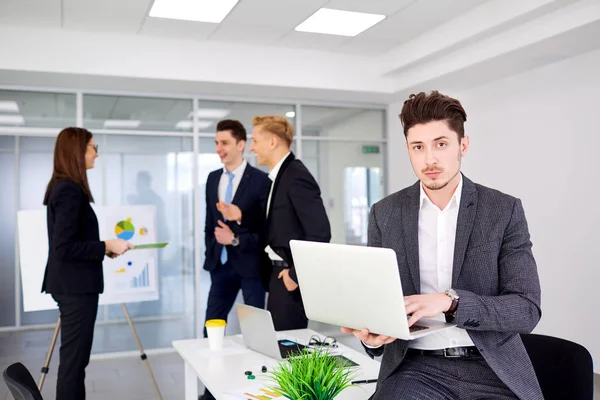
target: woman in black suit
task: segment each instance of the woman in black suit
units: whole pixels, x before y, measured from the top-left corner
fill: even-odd
[[[49,244],[49,254],[43,282],[42,292],[50,293],[58,305],[61,318],[61,341],[56,400],[85,400],[85,369],[89,362],[93,339],[93,333],[97,313],[99,294],[103,292],[103,274],[102,263],[105,256],[115,257],[134,247],[124,240],[117,239],[100,241],[98,221],[90,203],[94,201],[89,188],[87,170],[94,167],[98,149],[90,132],[81,128],[66,128],[59,133],[55,146],[53,175],[48,185],[43,204],[47,206],[47,224]]]

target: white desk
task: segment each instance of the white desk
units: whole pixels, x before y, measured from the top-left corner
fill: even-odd
[[[235,391],[259,382],[272,383],[260,369],[264,364],[269,372],[278,361],[246,348],[241,335],[226,336],[223,350],[213,352],[208,349],[208,339],[196,339],[172,341],[173,346],[185,362],[185,400],[198,400],[198,380],[199,378],[218,400],[231,399],[224,393]],[[359,364],[354,380],[371,379],[377,379],[380,363],[371,359],[363,352],[359,352],[346,346],[339,344],[335,354],[341,354]],[[371,396],[375,389],[375,383],[357,385],[344,390],[335,400],[363,400]],[[312,335],[318,335],[322,340],[326,336],[309,329],[296,330],[277,332],[278,339],[290,339],[306,345]],[[256,380],[251,380],[245,375],[245,371],[251,371],[256,376]]]

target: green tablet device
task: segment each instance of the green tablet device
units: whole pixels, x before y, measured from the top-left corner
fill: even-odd
[[[163,248],[167,246],[168,242],[163,242],[165,243],[144,244],[140,245],[136,245],[134,249],[131,250],[145,249],[148,249]]]

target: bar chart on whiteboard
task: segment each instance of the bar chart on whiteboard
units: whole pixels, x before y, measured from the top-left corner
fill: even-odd
[[[148,290],[152,287],[151,282],[154,277],[151,277],[150,272],[152,268],[153,259],[145,259],[142,257],[130,256],[126,254],[121,257],[123,259],[116,262],[111,263],[112,270],[105,271],[106,285],[111,291],[120,292],[129,292],[137,290]],[[117,264],[116,268],[113,266]]]
[[[141,273],[138,275],[133,277],[131,281],[131,287],[132,289],[149,287],[149,268],[148,264],[146,264],[143,269]]]

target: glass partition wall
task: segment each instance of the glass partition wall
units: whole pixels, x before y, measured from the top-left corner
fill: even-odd
[[[17,210],[40,209],[46,185],[51,174],[54,143],[60,129],[69,126],[82,126],[92,131],[100,150],[95,169],[89,171],[90,186],[98,206],[133,205],[155,205],[157,212],[157,240],[170,242],[158,255],[159,300],[126,304],[145,349],[169,348],[172,340],[201,336],[211,275],[203,270],[204,250],[205,182],[209,173],[223,166],[214,152],[214,134],[217,122],[222,119],[240,119],[250,135],[252,117],[256,115],[285,115],[297,130],[292,150],[307,166],[319,183],[332,228],[332,242],[366,245],[366,225],[370,206],[385,194],[385,106],[325,105],[227,100],[212,100],[186,96],[172,97],[130,94],[93,93],[0,89],[0,170],[4,191],[0,199],[2,230],[0,245],[0,331],[52,329],[58,316],[57,311],[23,312],[17,239]],[[95,354],[137,350],[120,306],[99,306],[93,350]],[[231,313],[226,334],[237,334],[239,330],[236,316]],[[255,157],[246,150],[247,161],[256,166]]]

